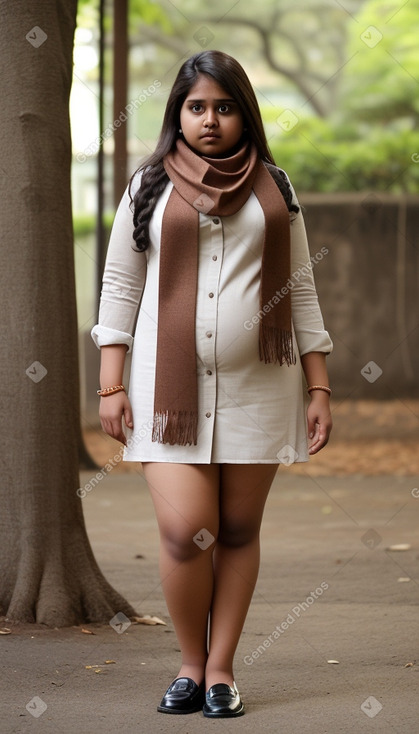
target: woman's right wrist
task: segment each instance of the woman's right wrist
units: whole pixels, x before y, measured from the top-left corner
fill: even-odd
[[[102,387],[97,391],[97,395],[101,397],[107,397],[111,395],[115,394],[119,392],[125,392],[125,387],[121,381],[113,384]]]
[[[101,348],[101,363],[99,379],[101,389],[113,386],[122,385],[126,353],[127,350],[126,345],[106,345]]]

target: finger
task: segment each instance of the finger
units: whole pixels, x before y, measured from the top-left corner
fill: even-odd
[[[308,434],[310,441],[311,439],[311,444],[317,443],[319,430],[319,425],[316,419],[310,419],[312,420],[308,420]]]
[[[131,406],[129,403],[125,408],[124,411],[124,417],[125,423],[131,430],[133,427],[133,418]]]
[[[123,431],[121,419],[117,419],[119,420],[113,422],[113,432],[112,434],[115,439],[120,442],[126,445],[126,437]]]
[[[311,417],[309,414],[307,417],[307,423],[308,435],[310,439],[314,438],[316,434],[316,430],[317,426],[316,417]]]
[[[114,420],[106,419],[101,419],[102,427],[105,433],[106,433],[112,438],[126,445],[126,438],[124,432],[123,434],[121,419]]]
[[[317,434],[315,437],[315,439],[309,448],[309,453],[312,454],[316,453],[322,449],[326,445],[328,441],[328,434],[324,426],[317,424],[318,428]]]
[[[315,422],[314,427],[312,430],[311,435],[312,440],[310,444],[310,449],[316,449],[319,443],[320,437],[320,426],[318,422]]]

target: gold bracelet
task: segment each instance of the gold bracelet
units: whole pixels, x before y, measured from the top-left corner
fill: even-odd
[[[102,397],[105,397],[121,391],[125,391],[125,389],[124,385],[117,385],[113,386],[97,390],[97,394]]]
[[[309,394],[313,391],[315,390],[319,390],[327,392],[329,395],[330,396],[332,392],[332,391],[329,387],[320,385],[315,385],[308,387],[307,390]]]

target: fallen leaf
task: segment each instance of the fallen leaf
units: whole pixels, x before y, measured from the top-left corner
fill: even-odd
[[[81,632],[85,634],[94,635],[95,633],[93,631],[83,628],[82,627]]]
[[[116,664],[116,661],[112,660],[105,660],[105,664]]]
[[[399,577],[397,581],[400,582],[407,582],[411,581],[411,578],[409,577]]]
[[[328,660],[327,663],[332,664],[339,664],[339,661],[335,660]]]
[[[406,668],[411,667],[413,667],[415,663],[413,662],[410,662],[406,663],[404,667]]]
[[[95,669],[101,667],[98,665],[87,665],[86,664],[85,669]]]
[[[390,546],[385,550],[394,551],[406,551],[410,549],[412,545],[403,543],[401,544],[395,544]]]
[[[0,629],[0,634],[2,635],[6,635],[11,634],[11,629],[7,628],[4,628]]]
[[[146,615],[142,617],[138,617],[136,616],[131,618],[131,621],[135,624],[158,625],[158,624],[167,626],[165,622],[159,618],[155,616]]]

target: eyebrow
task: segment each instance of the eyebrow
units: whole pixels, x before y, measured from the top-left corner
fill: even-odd
[[[236,103],[234,99],[230,98],[226,98],[224,99],[214,99],[213,101],[216,103]],[[204,99],[199,99],[187,98],[187,101],[189,102],[200,103],[208,101]]]

